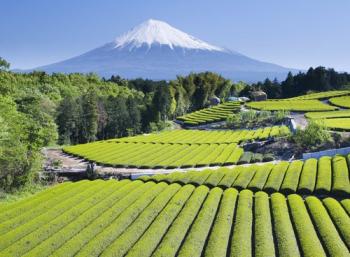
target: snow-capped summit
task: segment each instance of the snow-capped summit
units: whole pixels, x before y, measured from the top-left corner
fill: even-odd
[[[218,73],[225,77],[235,80],[240,80],[251,82],[267,78],[274,79],[275,77],[279,79],[284,79],[290,69],[285,68],[274,64],[259,61],[238,53],[234,51],[215,46],[198,39],[179,30],[162,21],[149,19],[115,40],[102,46],[70,59],[38,68],[35,70],[42,70],[48,72],[59,72],[70,73],[75,72],[86,73],[93,72],[108,78],[112,75],[119,75],[125,78],[137,78],[139,77],[158,80],[168,80],[176,78],[177,75],[187,75],[191,72],[199,72],[210,71]]]
[[[149,48],[153,44],[167,45],[172,49],[175,47],[179,47],[189,49],[211,50],[220,51],[224,51],[224,49],[219,47],[214,46],[207,43],[189,35],[171,26],[167,23],[159,20],[150,19],[133,28],[133,29],[125,34],[119,37],[115,40],[116,48],[120,48],[127,47],[130,49],[141,47],[145,43]]]

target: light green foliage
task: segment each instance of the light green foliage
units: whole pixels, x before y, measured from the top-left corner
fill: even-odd
[[[327,256],[325,252],[314,228],[311,220],[309,216],[303,200],[299,195],[294,194],[289,196],[288,197],[288,202],[291,212],[292,221],[294,225],[296,231],[296,235],[298,236],[301,247],[301,251],[304,257],[312,257],[317,256],[322,257],[322,256],[326,257]]]
[[[277,249],[278,256],[300,256],[300,254],[296,238],[294,232],[293,227],[291,222],[287,205],[285,197],[279,193],[274,193],[271,197],[271,204],[273,219],[273,224],[275,235],[277,242]]]
[[[238,193],[236,190],[231,188],[224,191],[219,210],[212,228],[204,256],[209,257],[218,257],[222,256],[223,257],[227,256],[227,250],[229,242],[230,234],[233,221],[234,212],[235,212],[236,201]]]
[[[331,119],[327,119],[323,120],[324,125],[328,128],[334,130],[345,131],[349,131],[350,129],[350,118],[335,118]]]
[[[336,106],[339,106],[345,108],[350,108],[350,96],[340,96],[342,97],[337,97],[331,98],[329,99],[330,103]]]
[[[333,111],[317,112],[310,112],[305,114],[305,117],[311,119],[323,119],[340,118],[345,118],[350,117],[350,110],[341,110],[337,111]]]
[[[255,257],[271,257],[275,256],[275,248],[273,236],[272,222],[271,220],[270,209],[269,198],[267,194],[263,192],[256,192],[254,200],[254,232],[255,230],[254,239],[255,237],[254,247]]]
[[[251,240],[252,236],[253,208],[253,193],[248,190],[243,190],[239,195],[236,214],[233,228],[233,232],[231,244],[230,249],[231,251],[230,256],[233,257],[245,256],[247,257],[251,256],[252,252],[252,242]]]
[[[219,105],[208,108],[202,109],[176,118],[179,119],[177,120],[183,121],[185,125],[190,126],[202,125],[204,124],[221,121],[225,120],[227,118],[231,115],[232,115],[234,111],[238,111],[240,108],[240,103],[238,102],[226,102],[228,103],[219,104]]]
[[[178,256],[185,257],[185,256],[200,257],[203,250],[206,239],[207,238],[218,208],[222,194],[222,189],[218,188],[213,188],[210,192],[207,198],[202,207],[202,208],[192,226],[179,252]]]
[[[324,245],[326,250],[330,256],[338,257],[345,256],[350,256],[349,252],[346,246],[339,235],[336,228],[333,223],[321,201],[317,197],[310,196],[305,200],[311,217],[320,237]]]
[[[256,102],[250,102],[246,104],[249,107],[255,109],[271,111],[278,111],[278,110],[303,112],[312,111],[331,111],[337,109],[336,107],[325,104],[320,101],[316,100],[310,100],[290,99],[281,99],[277,100],[272,100]]]
[[[160,183],[124,180],[119,181],[111,180],[107,181],[98,180],[67,183],[45,190],[25,200],[0,206],[0,256],[48,256],[59,257],[88,256],[224,256],[320,256],[349,256],[350,232],[350,200],[346,199],[340,201],[329,197],[320,200],[315,197],[307,197],[305,202],[301,196],[294,194],[286,197],[278,193],[270,195],[261,191],[256,193],[246,190],[239,192],[232,187],[224,191],[218,187],[209,188],[205,186],[198,186]],[[177,172],[172,180],[182,179],[179,175],[189,173],[192,177],[197,171],[189,172]],[[230,169],[225,168],[218,171],[221,177],[222,173],[230,173]],[[218,179],[213,176],[211,180],[216,184]]]
[[[339,194],[346,195],[350,194],[349,170],[348,167],[347,162],[345,157],[341,156],[335,156],[332,160],[332,168],[333,172],[332,181],[332,188],[334,193]]]
[[[298,128],[294,136],[292,137],[295,142],[301,147],[308,149],[310,149],[315,146],[322,144],[330,140],[330,134],[327,130],[326,127],[327,125],[322,121],[310,121],[306,128],[304,130]]]
[[[336,226],[344,241],[348,248],[350,248],[350,218],[349,216],[338,201],[333,198],[328,197],[328,198],[323,199],[323,203],[327,209],[330,216],[331,217],[333,222]]]
[[[204,186],[199,186],[201,187],[196,188],[193,194],[188,201],[185,206],[171,226],[160,244],[157,248],[153,256],[157,257],[161,257],[175,256],[189,228],[195,219],[208,193],[208,188]]]

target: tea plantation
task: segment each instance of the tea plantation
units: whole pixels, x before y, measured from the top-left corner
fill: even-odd
[[[350,200],[327,197],[321,199],[314,196],[302,197],[296,194],[284,195],[280,193],[267,194],[261,191],[254,193],[249,190],[238,191],[233,188],[209,187],[202,185],[197,187],[191,184],[183,185],[176,183],[131,181],[127,180],[117,181],[84,181],[74,183],[66,183],[53,187],[26,200],[1,206],[0,219],[0,256],[63,256],[245,256],[349,256],[350,240]]]

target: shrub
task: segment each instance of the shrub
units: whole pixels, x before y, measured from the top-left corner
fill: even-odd
[[[251,160],[253,156],[253,153],[251,152],[244,152],[244,154],[243,154],[238,162],[238,164],[246,164],[250,163]]]
[[[275,193],[271,195],[271,204],[273,221],[273,225],[277,243],[278,256],[300,256],[300,254],[292,223],[291,223],[288,209],[285,197],[279,193]]]
[[[198,213],[208,193],[209,189],[205,186],[201,186],[196,188],[194,192],[188,201],[183,209],[175,220],[162,240],[160,244],[155,251],[153,255],[155,257],[175,256],[187,232],[192,224]]]
[[[295,134],[292,138],[295,142],[295,143],[301,147],[306,149],[310,149],[315,146],[322,144],[330,140],[331,137],[325,125],[322,121],[315,121],[311,120],[313,121],[309,121],[309,123],[305,129],[303,130],[298,128]]]
[[[252,241],[251,243],[252,235],[253,213],[252,206],[253,208],[253,195],[252,191],[248,190],[242,190],[239,195],[233,231],[230,256],[234,257],[235,256],[251,256],[252,250]]]
[[[209,237],[208,244],[206,248],[204,256],[208,257],[225,256],[227,255],[227,250],[229,242],[230,234],[236,205],[235,205],[238,194],[238,192],[234,189],[231,188],[224,191],[219,210],[217,215],[211,232]]]
[[[270,211],[269,198],[267,194],[263,192],[258,192],[255,194],[254,209],[254,230],[255,232],[254,237],[255,239],[254,246],[255,257],[275,256],[275,248],[274,243],[273,234]]]
[[[208,234],[213,223],[222,194],[222,189],[218,188],[213,188],[210,192],[200,211],[187,236],[185,241],[180,250],[178,256],[189,256],[193,257],[197,256],[200,257]]]
[[[319,199],[313,196],[309,196],[311,197],[307,197],[305,201],[308,208],[313,221],[313,223],[322,241],[325,248],[330,256],[348,256],[349,252],[346,246],[339,235],[326,210]]]
[[[295,230],[299,240],[303,256],[308,257],[312,257],[316,256],[320,257],[324,256],[325,257],[327,256],[325,252],[319,239],[304,203],[303,199],[298,195],[294,194],[288,196],[288,202],[290,207],[290,211]]]

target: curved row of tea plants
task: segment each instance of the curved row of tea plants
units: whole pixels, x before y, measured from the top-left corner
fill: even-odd
[[[198,186],[149,182],[123,180],[119,181],[111,180],[106,182],[98,180],[90,182],[85,181],[60,185],[46,191],[48,195],[64,190],[65,194],[57,194],[55,204],[43,193],[37,198],[31,198],[16,205],[2,206],[0,216],[0,257],[24,257],[50,256],[60,257],[85,256],[145,256],[189,256],[194,257],[206,256],[210,257],[243,256],[349,256],[350,242],[350,199],[338,200],[328,197],[321,200],[313,196],[303,198],[295,194],[286,197],[279,193],[273,193],[270,198],[265,192],[254,193],[248,190],[238,191],[232,188],[224,190],[218,187],[210,189],[205,186]]]
[[[310,100],[323,99],[327,99],[333,97],[348,95],[350,94],[350,91],[348,90],[337,90],[333,91],[330,91],[314,93],[304,95],[290,98],[288,99],[293,99],[293,100],[297,99],[302,100]]]
[[[219,105],[197,111],[178,117],[177,116],[177,120],[182,121],[185,125],[192,126],[200,125],[215,122],[226,120],[227,117],[235,111],[238,111],[240,108],[240,102],[226,102],[228,103],[219,104]]]
[[[182,144],[160,143],[153,144],[151,143],[129,143],[101,141],[99,142],[80,145],[65,147],[63,152],[103,165],[118,167],[154,168],[168,168],[214,166],[221,165],[231,165],[237,163],[243,153],[243,149],[239,147],[235,143],[227,144]]]
[[[311,119],[324,119],[341,118],[350,118],[350,110],[340,110],[338,111],[334,111],[316,112],[311,112],[305,113],[305,117]]]
[[[271,137],[284,136],[290,133],[289,129],[285,126],[277,126],[254,130],[230,131],[210,131],[180,130],[148,135],[102,141],[72,146],[63,147],[63,152],[103,165],[121,167],[152,168],[163,168],[196,167],[226,165],[236,164],[243,153],[242,149],[232,142],[239,142],[249,140],[263,140]]]
[[[254,109],[270,111],[275,111],[282,110],[300,112],[326,111],[330,111],[338,109],[336,108],[338,107],[331,106],[324,103],[318,100],[303,100],[295,99],[297,100],[289,99],[280,99],[276,100],[271,100],[256,102],[250,102],[245,105],[250,108]]]
[[[198,143],[196,144],[205,143],[238,143],[243,141],[254,140],[265,140],[271,137],[280,137],[285,136],[290,134],[289,128],[285,126],[274,126],[272,127],[266,127],[258,129],[252,130],[218,130],[214,131],[204,130],[176,130],[160,132],[160,133],[142,135],[130,137],[126,137],[117,139],[108,140],[108,142],[131,142],[154,143],[184,143],[189,144]]]
[[[341,97],[337,97],[331,98],[330,97],[329,102],[332,104],[336,106],[342,107],[345,108],[350,108],[350,96],[343,96]]]
[[[350,118],[333,118],[331,119],[327,119],[323,120],[324,123],[326,127],[333,130],[342,131],[350,131]]]
[[[349,168],[347,163],[350,159],[350,155],[346,157],[341,156],[329,157],[323,157],[319,159],[309,159],[305,161],[282,162],[275,164],[270,163],[258,165],[242,166],[237,166],[233,168],[220,168],[216,170],[210,170],[208,169],[201,171],[176,172],[168,174],[160,174],[152,176],[142,176],[137,179],[144,181],[154,181],[158,182],[163,181],[170,183],[190,184],[197,185],[205,185],[210,187],[214,187],[218,186],[224,188],[249,189],[253,191],[265,191],[269,193],[276,192],[281,192],[286,194],[297,193],[304,195],[313,194],[324,194],[343,195],[350,196]]]

